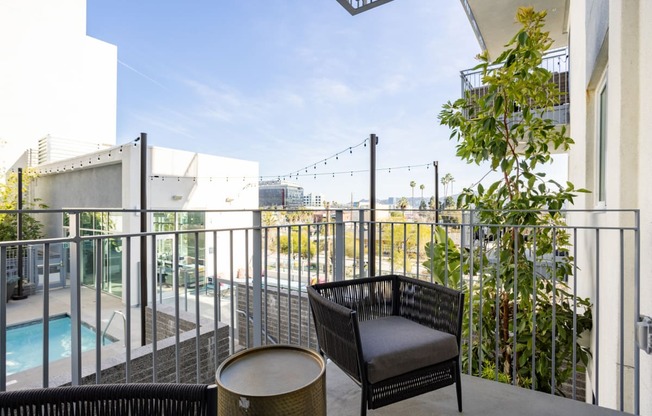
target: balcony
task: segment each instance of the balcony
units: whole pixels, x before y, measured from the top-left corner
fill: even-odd
[[[48,343],[35,342],[34,352],[41,362],[30,369],[12,372],[8,369],[15,357],[7,351],[7,336],[0,338],[0,391],[68,384],[123,382],[213,383],[216,368],[226,357],[242,349],[265,344],[286,343],[317,347],[304,288],[312,282],[358,278],[374,270],[375,274],[395,273],[479,290],[498,262],[494,257],[496,237],[516,227],[508,224],[480,224],[472,213],[446,212],[447,223],[434,224],[434,212],[377,211],[375,224],[370,222],[369,210],[335,210],[333,216],[288,215],[282,211],[180,211],[148,213],[154,218],[174,218],[175,227],[145,232],[125,229],[141,211],[42,210],[28,212],[48,224],[59,222],[62,233],[35,241],[0,242],[0,332],[6,334],[13,326],[67,313],[72,322],[70,355],[54,361],[49,355]],[[571,336],[592,351],[587,366],[571,360],[569,380],[549,394],[514,385],[519,378],[513,365],[510,385],[474,377],[494,360],[502,367],[504,363],[488,349],[478,364],[464,366],[463,394],[465,414],[617,414],[617,409],[638,413],[640,382],[639,350],[634,339],[633,319],[641,313],[635,288],[640,284],[639,211],[601,211],[599,217],[591,211],[568,211],[565,225],[551,225],[546,229],[560,240],[553,239],[550,253],[529,254],[538,281],[591,297],[593,333],[579,333],[575,329],[583,308],[573,296],[551,301],[553,327],[562,329],[561,303],[570,301]],[[374,414],[431,414],[435,408],[443,414],[457,414],[455,395],[452,387],[370,412]],[[329,414],[358,414],[360,390],[345,376],[330,364],[327,369]],[[26,299],[6,301],[4,296],[12,250],[18,243],[27,247],[24,276],[37,290]],[[436,243],[437,235],[445,236],[443,244],[454,245],[469,268],[454,268],[453,258],[446,257],[442,275],[429,265],[428,244]],[[485,306],[499,299],[469,297],[467,307],[469,323],[503,322],[503,317]],[[548,350],[541,350],[540,340],[519,324],[513,304],[516,336],[531,337],[532,362],[519,363],[527,368],[539,366]],[[472,363],[475,343],[499,338],[489,327],[480,332],[469,331],[463,336],[462,351]],[[108,229],[82,233],[82,224],[90,225],[89,218],[112,218]],[[77,330],[87,326],[94,330],[95,341],[89,350],[84,349]],[[533,277],[514,274],[513,285],[518,288]],[[553,330],[550,340],[552,351],[561,347]],[[369,258],[368,246],[375,242],[377,258]],[[574,342],[568,356],[581,353]],[[569,277],[565,258],[574,260]],[[557,385],[554,380],[540,380],[540,385]],[[102,345],[106,334],[117,342]],[[290,218],[304,218],[300,223],[289,223]],[[582,402],[587,401],[616,410],[593,406]],[[553,359],[549,364],[555,369],[561,364]],[[537,230],[523,230],[533,235]]]
[[[568,125],[570,121],[569,76],[569,57],[567,48],[563,48],[548,52],[543,58],[541,66],[552,73],[552,80],[561,94],[558,104],[552,108],[544,110],[542,114],[542,118],[551,119],[555,125]],[[470,69],[461,71],[462,95],[479,98],[485,95],[488,91],[487,87],[483,84],[480,71]],[[516,108],[512,116],[512,121],[517,122],[521,120],[523,115]]]
[[[393,0],[337,0],[340,5],[347,11],[352,15],[355,15],[392,1]]]

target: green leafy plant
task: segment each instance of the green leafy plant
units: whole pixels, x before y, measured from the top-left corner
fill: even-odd
[[[16,172],[12,172],[7,175],[5,183],[0,183],[0,210],[18,210],[18,176]],[[18,239],[17,232],[17,223],[18,215],[14,213],[0,213],[0,241],[12,241]],[[28,214],[24,214],[22,218],[22,239],[36,239],[42,237],[42,224],[37,220]],[[38,199],[31,201],[26,198],[26,195],[29,185],[37,176],[36,171],[27,168],[23,174],[22,188],[23,200],[24,200],[23,209],[48,208]]]
[[[439,117],[440,123],[452,129],[451,138],[457,140],[457,156],[469,163],[488,163],[492,169],[501,173],[501,179],[485,188],[481,183],[474,189],[464,189],[456,201],[459,208],[472,210],[472,222],[484,226],[472,228],[474,249],[457,246],[443,228],[436,229],[433,243],[426,247],[428,259],[424,264],[440,282],[466,291],[470,309],[465,315],[463,334],[465,339],[463,365],[477,375],[501,373],[508,374],[521,386],[534,385],[537,390],[559,392],[561,385],[571,377],[573,352],[575,348],[578,363],[587,364],[590,351],[573,340],[573,334],[579,334],[592,328],[590,300],[574,297],[565,280],[573,275],[573,257],[567,255],[569,243],[562,210],[566,204],[571,204],[577,192],[587,192],[568,182],[564,185],[547,179],[541,168],[552,162],[552,149],[567,151],[573,142],[567,135],[564,126],[556,126],[544,114],[559,102],[560,94],[553,81],[553,74],[540,66],[545,52],[553,42],[543,30],[546,13],[520,7],[515,18],[523,27],[507,44],[504,52],[492,62],[486,52],[478,56],[484,88],[466,92],[465,97],[444,105]],[[486,361],[491,362],[494,370],[486,370]]]
[[[12,172],[7,175],[5,184],[0,183],[0,210],[18,210],[18,173]],[[18,214],[14,213],[0,213],[0,241],[13,241],[18,240],[17,226],[18,224]],[[37,239],[42,237],[42,224],[32,216],[27,214],[22,214],[22,239],[25,240]],[[24,200],[23,209],[48,208],[39,200],[29,201],[26,197],[27,190],[30,182],[38,176],[33,169],[26,169],[23,174],[22,187],[21,191]],[[18,282],[20,273],[14,275],[9,275],[7,281],[8,284],[12,285]]]

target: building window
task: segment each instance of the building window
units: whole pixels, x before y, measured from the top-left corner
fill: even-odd
[[[606,173],[607,169],[606,164],[607,136],[607,101],[608,93],[606,80],[599,89],[598,104],[597,146],[597,198],[598,206],[602,207],[606,207],[606,182],[607,178]]]

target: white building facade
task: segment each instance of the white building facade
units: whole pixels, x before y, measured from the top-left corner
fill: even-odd
[[[145,175],[149,231],[190,230],[194,228],[219,229],[252,227],[252,211],[258,208],[258,162],[247,161],[165,148],[149,147],[147,151],[148,166]],[[84,232],[120,233],[136,233],[140,231],[140,212],[102,212],[102,209],[141,210],[141,143],[135,142],[73,158],[38,166],[39,176],[32,184],[31,195],[46,202],[51,209],[95,209],[98,213],[88,217],[99,224],[84,226]],[[192,234],[181,235],[178,249],[173,247],[173,234],[157,237],[158,263],[153,265],[148,258],[148,268],[171,279],[172,261],[176,256],[183,280],[185,270],[192,275],[196,261],[199,265],[200,281],[202,285],[215,273],[220,277],[238,276],[250,262],[243,251],[231,253],[228,233],[217,233],[215,240],[202,233],[195,242]],[[124,304],[138,305],[138,279],[131,279],[131,299],[127,299],[124,289],[126,268],[130,266],[131,276],[138,276],[140,253],[139,243],[133,244],[131,252],[132,263],[128,265],[118,240],[104,248],[105,262],[113,264],[103,282],[102,290],[122,297]],[[57,237],[67,231],[67,220],[61,215],[41,219],[46,226],[45,232],[47,237]],[[94,270],[82,262],[82,283],[93,285]],[[236,234],[233,243],[235,247],[244,247],[244,234]],[[83,255],[92,258],[94,248],[89,246]]]
[[[304,194],[304,206],[309,207],[323,207],[324,205],[324,198],[322,194],[319,194],[311,193],[309,194]]]
[[[27,149],[37,148],[39,139],[49,136],[89,143],[103,143],[114,146],[116,140],[117,64],[117,47],[86,35],[86,0],[58,0],[54,2],[41,0],[0,0],[0,51],[3,63],[0,68],[0,174],[11,168]]]
[[[649,75],[652,70],[652,25],[652,3],[647,1],[571,0],[569,6],[569,45],[571,53],[571,116],[570,135],[576,142],[569,156],[569,179],[590,189],[593,193],[582,195],[576,202],[576,208],[604,210],[640,208],[640,281],[638,292],[633,280],[635,263],[634,250],[626,250],[623,322],[625,335],[634,332],[636,297],[640,298],[640,315],[652,316],[652,257],[652,196],[648,180],[652,175],[652,163],[648,160],[652,152],[652,116],[652,82]],[[636,352],[635,344],[627,343],[623,349],[624,362],[620,361],[620,350],[608,342],[620,329],[619,301],[621,293],[619,282],[609,276],[618,275],[619,262],[616,257],[599,259],[601,294],[599,305],[601,321],[599,337],[592,342],[602,346],[599,367],[608,370],[600,375],[602,381],[597,390],[601,405],[617,408],[620,401],[619,384],[607,380],[616,380],[622,366],[627,380],[631,380]],[[652,414],[652,357],[640,351],[640,414]],[[614,216],[607,211],[583,218],[588,225],[603,225]],[[625,382],[624,389],[625,410],[632,412],[633,386]],[[594,259],[588,256],[586,264],[578,264],[584,270],[593,270],[597,267]],[[632,220],[624,215],[616,221],[619,226],[632,226]],[[617,247],[618,241],[603,241],[605,252]],[[582,241],[583,249],[590,254],[596,242]],[[596,282],[592,282],[589,293],[594,292]]]

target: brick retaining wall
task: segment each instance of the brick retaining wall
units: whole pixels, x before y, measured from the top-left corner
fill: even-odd
[[[180,312],[180,356],[179,381],[183,383],[198,383],[211,384],[215,383],[215,373],[220,363],[229,356],[229,327],[218,322],[217,337],[217,361],[215,357],[216,340],[213,321],[205,319],[200,320],[199,343],[200,341],[199,358],[196,353],[196,324],[192,315]],[[173,308],[166,306],[157,306],[157,382],[176,382],[176,352]],[[131,349],[130,383],[144,383],[153,382],[152,361],[153,345],[149,344]],[[101,383],[126,383],[126,355],[123,345],[119,342],[105,349],[116,349],[115,353],[103,360],[101,374]],[[82,370],[82,384],[96,384],[95,366],[93,365]],[[151,328],[152,310],[147,308],[146,316],[148,328]],[[199,359],[200,374],[197,380],[197,359]],[[56,383],[56,385],[71,385],[70,380],[63,383]],[[147,334],[151,338],[151,330]]]
[[[308,298],[306,293],[299,294],[295,289],[288,295],[287,288],[280,290],[280,295],[276,288],[269,287],[266,293],[267,307],[263,301],[263,314],[267,313],[267,319],[263,321],[263,332],[266,328],[266,335],[272,338],[274,343],[288,343],[315,348],[317,344],[312,315],[309,310]],[[253,316],[253,288],[248,286],[249,301],[247,306],[247,286],[238,282],[236,286],[237,311],[247,311],[247,316]],[[239,346],[246,347],[247,321],[244,314],[237,312],[237,331]],[[249,343],[253,346],[253,324],[249,322]],[[279,335],[279,307],[280,309],[280,338]],[[288,338],[288,327],[290,327],[291,338]],[[288,321],[288,311],[290,311],[290,318]],[[299,298],[301,305],[299,309]],[[291,301],[288,303],[288,296]]]

